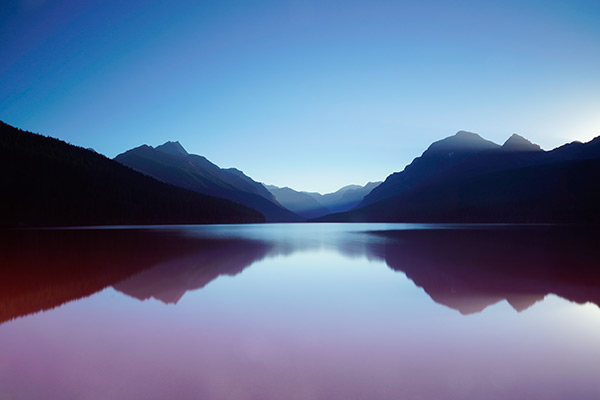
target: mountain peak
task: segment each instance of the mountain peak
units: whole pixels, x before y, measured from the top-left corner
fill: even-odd
[[[478,151],[499,148],[499,145],[483,138],[479,134],[461,130],[454,135],[433,143],[428,149],[427,151],[443,152],[466,151]]]
[[[461,130],[454,135],[455,137],[472,138],[480,138],[482,137],[478,134],[473,132]]]
[[[178,141],[169,141],[161,145],[156,147],[155,150],[168,154],[176,156],[185,157],[189,155],[189,154]]]
[[[515,133],[503,144],[502,148],[503,150],[518,151],[540,151],[542,150],[539,145],[535,144],[531,142],[527,139]]]

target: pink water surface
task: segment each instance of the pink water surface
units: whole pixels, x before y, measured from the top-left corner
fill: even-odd
[[[239,269],[230,257],[208,257],[206,251],[169,260],[94,294],[47,311],[23,316],[0,324],[0,399],[403,399],[600,399],[600,309],[594,303],[578,304],[549,293],[521,310],[511,305],[496,293],[465,296],[460,304],[489,302],[480,312],[469,312],[432,300],[431,289],[418,287],[404,272],[389,268],[386,256],[376,251],[345,251],[341,242],[314,239],[314,232],[308,232],[311,239],[296,247],[285,240],[272,244],[265,253],[246,246],[236,254],[231,247],[225,252],[240,261],[240,253],[252,251],[254,261],[244,260]],[[371,239],[352,236],[339,240],[355,249]],[[225,267],[226,273],[207,276],[206,265]],[[381,246],[376,240],[368,246]]]

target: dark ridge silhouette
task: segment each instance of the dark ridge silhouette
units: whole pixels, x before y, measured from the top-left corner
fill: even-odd
[[[403,172],[390,175],[386,181],[372,191],[357,208],[346,213],[334,214],[315,219],[317,221],[343,222],[518,222],[583,223],[600,223],[600,212],[597,206],[600,200],[600,188],[596,183],[600,177],[600,137],[586,144],[576,143],[563,146],[549,152],[543,151],[524,139],[514,135],[501,147],[494,147],[478,136],[469,136],[468,144],[464,145],[465,134],[457,135],[433,144],[421,157],[414,160]]]
[[[586,228],[551,226],[531,227],[502,227],[389,231],[371,233],[386,239],[382,246],[372,246],[368,251],[383,258],[392,269],[403,272],[435,301],[466,314],[476,313],[497,302],[505,300],[520,313],[550,293],[580,304],[591,302],[600,306],[600,270],[598,266],[597,247],[600,242],[600,234],[597,230]]]
[[[163,183],[132,170],[95,152],[71,145],[59,140],[23,131],[0,122],[0,168],[4,171],[2,180],[3,192],[0,208],[1,217],[0,226],[64,226],[87,225],[243,223],[264,222],[264,218],[259,212],[229,201],[196,193]]]
[[[457,180],[418,189],[345,213],[329,215],[315,220],[333,222],[442,222],[465,223],[471,222],[534,223],[600,223],[600,212],[597,205],[600,204],[600,189],[596,183],[600,178],[600,159],[579,162],[559,163],[492,173],[462,181]]]
[[[230,200],[254,209],[264,214],[268,222],[295,222],[304,221],[305,219],[282,206],[268,190],[260,183],[256,182],[235,168],[223,169],[212,163],[204,157],[188,153],[178,142],[168,142],[155,148],[145,145],[129,150],[115,157],[116,161],[149,176],[170,184],[200,193]]]
[[[387,177],[385,181],[367,195],[356,208],[360,208],[384,199],[401,194],[413,189],[429,185],[437,181],[451,179],[458,176],[468,176],[496,169],[496,164],[501,163],[500,169],[505,169],[506,159],[514,152],[500,151],[501,146],[486,140],[475,133],[460,131],[454,135],[433,143],[421,156],[416,158],[401,172],[394,173]],[[485,157],[475,162],[473,167],[468,163],[483,153]],[[498,154],[501,160],[490,160],[489,154]],[[486,169],[482,171],[480,164],[486,165]],[[524,156],[519,152],[519,156]]]
[[[543,151],[540,146],[531,142],[525,138],[517,134],[514,134],[503,144],[501,149],[505,151]]]
[[[322,194],[314,192],[299,192],[287,187],[282,188],[271,185],[264,185],[276,198],[279,202],[287,208],[306,218],[314,218],[332,213],[346,211],[351,209],[357,205],[373,189],[378,186],[381,182],[370,182],[364,186],[352,185],[345,186],[333,193]]]

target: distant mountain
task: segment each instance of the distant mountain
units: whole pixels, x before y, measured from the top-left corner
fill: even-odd
[[[271,185],[264,185],[275,197],[279,203],[280,203],[290,210],[306,218],[313,218],[332,213],[331,211],[325,207],[311,196],[308,193],[296,191],[288,187],[283,187],[283,188]]]
[[[330,213],[346,211],[352,209],[374,188],[382,182],[369,182],[366,186],[353,185],[349,185],[342,188],[335,192],[323,195],[315,192],[302,192],[296,191],[288,187],[283,188],[271,185],[264,185],[275,197],[279,202],[287,208],[307,218],[316,218]]]
[[[387,221],[410,222],[600,222],[600,210],[597,206],[600,200],[600,189],[596,182],[600,181],[600,137],[586,144],[572,143],[547,152],[518,135],[514,135],[502,146],[492,143],[475,134],[461,131],[455,135],[433,144],[401,172],[390,175],[385,182],[376,188],[352,211],[321,217],[319,221]]]
[[[309,193],[314,197],[322,204],[333,212],[341,212],[349,210],[353,208],[361,202],[365,196],[369,195],[370,192],[379,186],[383,182],[369,182],[364,186],[354,185],[350,185],[343,187],[336,192],[320,195],[317,193]]]
[[[0,168],[3,172],[2,179],[3,194],[0,209],[0,226],[62,226],[85,225],[154,224],[203,223],[239,223],[264,222],[264,217],[259,212],[233,202],[192,192],[150,178],[92,151],[70,145],[60,140],[26,132],[0,122]]]
[[[168,142],[155,148],[145,145],[129,150],[115,157],[116,161],[140,172],[170,184],[205,194],[230,200],[254,209],[264,214],[268,222],[298,222],[306,219],[283,207],[268,190],[261,184],[253,180],[235,168],[222,169],[204,157],[188,153],[179,142]]]

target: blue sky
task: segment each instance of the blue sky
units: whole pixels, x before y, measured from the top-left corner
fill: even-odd
[[[264,1],[81,1],[7,0],[0,5],[0,119],[15,126],[93,148],[110,157],[144,143],[156,146],[168,140],[179,140],[189,152],[201,154],[223,167],[237,167],[258,181],[303,190],[330,192],[346,184],[380,180],[403,167],[432,143],[463,128],[500,143],[516,132],[548,149],[573,140],[587,141],[600,134],[600,3],[596,1]]]

